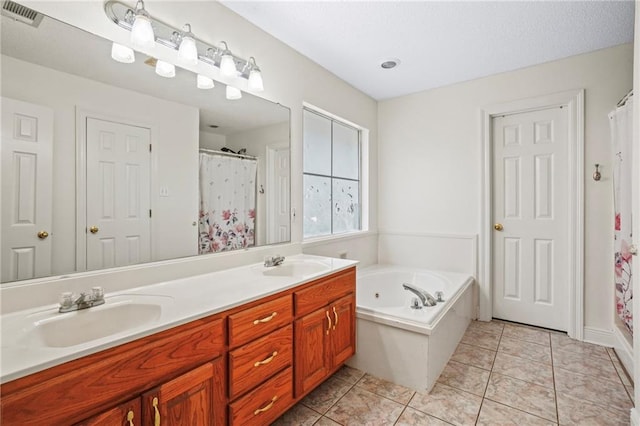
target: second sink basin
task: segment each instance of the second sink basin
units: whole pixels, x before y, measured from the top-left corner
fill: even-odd
[[[299,277],[311,275],[327,271],[331,268],[327,265],[319,262],[311,261],[286,261],[282,264],[274,267],[264,268],[263,274],[267,276]]]
[[[159,319],[163,308],[172,298],[164,296],[133,296],[116,296],[112,298],[107,298],[104,305],[78,311],[62,314],[56,312],[33,322],[33,329],[28,333],[32,342],[47,347],[62,348],[81,344],[147,325]]]

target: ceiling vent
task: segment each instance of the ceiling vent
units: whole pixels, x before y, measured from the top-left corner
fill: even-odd
[[[43,15],[31,9],[9,0],[2,2],[2,15],[3,15],[15,20],[37,28],[42,20],[43,19]]]

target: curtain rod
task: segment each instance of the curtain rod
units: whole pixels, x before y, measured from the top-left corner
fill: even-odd
[[[633,96],[633,89],[632,89],[618,102],[617,107],[620,107],[626,104],[627,100]]]
[[[232,157],[257,161],[258,159],[257,157],[249,155],[230,153],[232,152],[227,152],[215,150],[208,149],[204,148],[200,148],[199,151],[200,152]]]

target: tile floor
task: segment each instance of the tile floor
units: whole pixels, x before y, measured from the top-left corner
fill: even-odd
[[[385,381],[349,367],[344,367],[276,421],[273,425],[316,425],[320,426],[351,425],[493,425],[628,425],[633,393],[633,386],[612,349],[575,341],[561,333],[497,321],[487,323],[474,321],[470,325],[461,342],[430,393],[419,392]]]

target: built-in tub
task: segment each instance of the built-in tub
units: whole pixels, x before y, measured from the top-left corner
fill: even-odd
[[[473,315],[473,277],[465,274],[435,271],[389,265],[377,265],[357,270],[356,311],[357,343],[356,355],[347,364],[373,375],[416,390],[430,390],[459,343]],[[402,283],[408,283],[426,290],[435,297],[436,292],[443,291],[445,301],[433,307],[411,308],[412,300],[416,295],[402,288]]]

